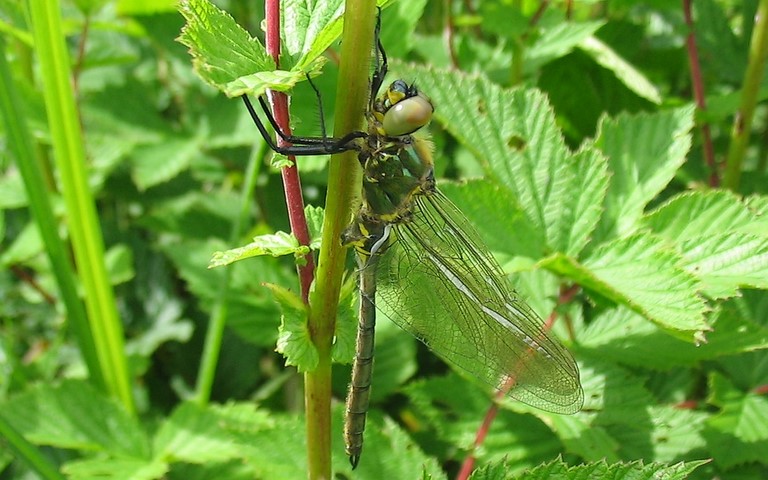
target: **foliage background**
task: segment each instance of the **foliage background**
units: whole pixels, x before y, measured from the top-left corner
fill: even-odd
[[[728,190],[714,186],[723,169],[711,170],[704,155],[706,124],[716,160],[723,163],[734,140],[731,129],[750,75],[748,49],[766,54],[752,38],[757,2],[697,1],[693,11],[707,110],[695,112],[683,2],[422,2],[395,2],[382,13],[382,39],[395,72],[429,92],[438,107],[432,127],[440,187],[470,218],[529,303],[545,318],[556,312],[555,333],[572,349],[580,365],[586,401],[583,413],[560,417],[506,402],[477,455],[483,475],[562,476],[624,474],[735,478],[765,478],[768,453],[768,336],[767,325],[768,245],[765,106],[758,103],[741,168],[745,174]],[[24,435],[32,451],[0,450],[1,478],[57,477],[18,459],[46,461],[73,478],[303,478],[306,474],[301,376],[275,350],[281,319],[292,319],[281,289],[298,289],[293,258],[265,256],[207,270],[212,254],[249,243],[254,236],[289,230],[280,177],[242,104],[208,85],[195,73],[187,47],[176,41],[185,22],[172,2],[63,2],[61,15],[88,169],[87,190],[94,198],[106,252],[89,260],[106,264],[109,281],[93,288],[113,290],[119,330],[126,347],[111,350],[127,367],[132,403],[119,395],[119,369],[103,364],[104,382],[84,380],[88,338],[64,306],[66,296],[43,235],[53,232],[74,244],[79,227],[62,193],[68,180],[51,148],[58,142],[42,63],[47,53],[29,24],[36,4],[12,0],[0,5],[0,33],[10,81],[4,78],[3,92],[22,106],[14,115],[4,110],[0,187],[0,296],[0,426],[7,446],[19,448],[13,432]],[[378,333],[374,403],[363,460],[354,478],[405,478],[456,475],[490,402],[488,393],[449,369],[412,338],[382,320]],[[297,133],[318,135],[320,122],[313,90],[300,81],[292,93],[292,125]],[[213,386],[201,394],[199,366],[209,325],[217,316],[226,320]],[[38,163],[56,224],[46,230],[30,212],[38,201],[20,174],[22,162]],[[327,158],[299,160],[306,203],[322,207],[327,185]],[[332,125],[338,44],[333,44],[316,84],[323,95],[326,125]],[[264,13],[259,2],[216,2],[256,37]],[[334,411],[334,471],[351,478],[340,444],[340,405]],[[342,328],[354,328],[351,280],[339,319]],[[343,399],[349,367],[335,365],[334,394]],[[32,138],[31,157],[19,156],[14,127]],[[78,258],[78,288],[91,292],[83,273],[88,262]],[[94,357],[100,357],[98,328],[91,322]],[[222,59],[233,50],[212,40],[210,46]],[[767,90],[759,68],[756,96],[763,101]],[[285,8],[305,8],[301,2],[284,2]],[[281,331],[299,335],[302,324]]]

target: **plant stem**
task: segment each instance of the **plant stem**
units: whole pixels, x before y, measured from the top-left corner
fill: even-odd
[[[345,266],[346,251],[340,243],[341,232],[349,224],[353,203],[360,191],[361,171],[355,152],[331,156],[322,243],[316,277],[316,288],[312,295],[310,304],[309,331],[319,354],[318,369],[305,374],[305,401],[307,424],[309,479],[330,479],[331,424],[330,415],[331,381],[331,349],[342,277]],[[376,13],[374,0],[346,0],[339,78],[343,79],[337,87],[334,135],[339,136],[361,128],[369,93],[369,83],[368,76]]]
[[[0,438],[4,438],[4,443],[9,449],[15,453],[17,457],[25,462],[44,479],[49,480],[64,480],[65,478],[43,453],[39,448],[32,444],[17,431],[13,428],[0,413]]]
[[[35,49],[39,59],[42,76],[45,104],[57,168],[60,174],[67,219],[78,274],[82,284],[90,329],[108,392],[121,401],[128,412],[135,412],[125,353],[122,324],[118,314],[113,291],[104,261],[104,246],[93,197],[89,188],[85,157],[84,143],[71,83],[70,63],[65,44],[60,15],[60,5],[58,0],[30,0],[29,5],[32,20]]]
[[[691,7],[692,0],[683,0],[683,8],[685,21],[688,28],[688,33],[686,39],[686,45],[690,68],[691,79],[694,91],[695,102],[699,111],[704,112],[707,110],[706,100],[704,92],[704,86],[700,68],[699,57],[696,41]],[[705,159],[706,164],[710,171],[710,176],[709,183],[711,187],[717,187],[720,182],[719,174],[717,168],[711,136],[710,124],[704,122],[701,126],[703,155]]]
[[[5,121],[5,128],[9,150],[15,158],[24,183],[30,209],[41,236],[66,310],[68,322],[76,338],[91,381],[100,389],[105,390],[104,375],[100,366],[84,305],[78,294],[75,274],[69,258],[68,249],[57,233],[58,227],[46,184],[46,179],[34,150],[32,134],[28,128],[26,114],[20,102],[21,94],[17,92],[5,55],[5,43],[0,35],[0,79],[4,88],[0,89],[0,115]]]
[[[735,116],[734,123],[731,133],[731,141],[726,162],[726,169],[724,179],[724,185],[735,192],[739,186],[743,160],[747,149],[759,89],[768,56],[768,0],[760,0],[755,17],[755,22],[750,46],[749,59],[743,84],[741,102]]]
[[[309,232],[304,211],[304,203],[300,180],[295,157],[289,156],[292,165],[281,168],[281,172],[291,231],[301,245],[310,245]],[[276,0],[266,0],[266,49],[275,61],[275,65],[279,68],[280,45],[280,2]],[[283,132],[291,136],[287,97],[285,93],[269,90],[268,95],[271,101],[274,117]],[[312,254],[308,254],[303,265],[296,265],[300,281],[301,297],[305,304],[309,304],[309,290],[314,277],[315,264]],[[288,146],[278,135],[277,142],[279,146]]]
[[[225,268],[222,280],[219,286],[218,300],[211,313],[206,334],[204,346],[195,389],[195,401],[202,406],[206,405],[209,401],[219,357],[229,304],[228,293],[233,272],[233,268]],[[237,216],[230,235],[230,244],[236,244],[243,233],[243,227],[246,223],[249,215],[251,199],[256,188],[256,183],[261,165],[267,148],[266,142],[262,140],[254,146],[245,174],[245,181],[240,196],[239,215]]]

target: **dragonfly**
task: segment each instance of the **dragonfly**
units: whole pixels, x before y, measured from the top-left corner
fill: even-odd
[[[366,114],[367,129],[338,137],[319,137],[303,137],[284,134],[275,121],[263,97],[257,98],[270,126],[290,146],[276,144],[247,96],[241,97],[260,132],[271,149],[285,155],[318,155],[355,151],[363,171],[362,202],[354,220],[343,233],[341,241],[356,250],[359,275],[359,319],[351,381],[347,395],[344,434],[346,452],[354,469],[360,460],[373,371],[375,323],[377,309],[448,362],[512,398],[545,411],[569,415],[581,410],[583,399],[578,367],[569,351],[548,334],[540,318],[511,287],[502,270],[469,221],[436,186],[431,142],[419,131],[429,123],[435,109],[427,95],[401,79],[394,80],[379,96],[388,68],[387,56],[379,39],[380,20],[375,28],[374,62],[369,103]]]

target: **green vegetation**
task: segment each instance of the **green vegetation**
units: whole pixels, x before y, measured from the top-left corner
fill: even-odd
[[[674,2],[404,1],[382,1],[381,39],[390,61],[390,77],[414,82],[437,106],[431,131],[439,189],[468,217],[526,302],[545,320],[578,362],[586,402],[577,415],[556,415],[504,399],[494,411],[492,391],[434,358],[420,342],[379,316],[374,379],[364,455],[353,473],[343,452],[341,424],[357,319],[354,262],[337,239],[357,208],[360,172],[354,155],[298,158],[301,183],[283,183],[280,169],[293,161],[269,151],[237,96],[274,89],[291,95],[290,125],[297,135],[321,135],[318,105],[308,75],[322,94],[325,126],[339,134],[361,127],[376,2],[351,0],[345,17],[341,0],[282,1],[282,53],[278,68],[264,46],[264,6],[257,2],[101,0],[6,0],[0,4],[0,447],[0,478],[226,479],[377,478],[467,478],[461,464],[477,467],[472,478],[763,478],[768,476],[768,171],[765,62],[768,52],[768,0]],[[293,234],[284,192],[297,193],[300,184],[310,243]]]

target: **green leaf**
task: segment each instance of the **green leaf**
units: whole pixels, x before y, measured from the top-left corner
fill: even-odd
[[[291,234],[283,232],[277,232],[276,234],[262,235],[255,237],[251,243],[245,246],[225,251],[218,251],[214,253],[209,263],[208,268],[213,268],[228,265],[234,262],[256,256],[267,255],[275,257],[293,254],[297,256],[302,256],[309,253],[310,248],[299,244],[298,240]]]
[[[165,138],[157,143],[142,145],[133,150],[131,154],[133,167],[133,179],[140,190],[144,191],[152,187],[165,182],[175,177],[181,172],[189,167],[194,159],[201,156],[201,145],[199,141],[188,138],[179,137],[175,138]]]
[[[627,87],[639,96],[657,104],[661,103],[661,96],[657,88],[638,70],[618,54],[611,48],[600,40],[593,36],[589,36],[579,43],[579,48],[584,51],[589,55],[599,64],[614,73],[618,79],[624,83]]]
[[[268,88],[280,91],[287,91],[299,81],[303,81],[307,74],[314,75],[318,74],[324,61],[318,54],[311,58],[307,57],[302,63],[289,71],[277,70],[274,62],[258,39],[252,37],[227,13],[205,0],[184,0],[178,8],[187,21],[179,38],[180,42],[189,47],[195,69],[204,80],[224,92],[231,98],[248,93],[258,96],[264,94]]]
[[[755,214],[755,220],[750,224],[754,227],[749,232],[768,236],[768,195],[752,195],[754,196],[747,197],[744,202]]]
[[[41,384],[20,395],[13,398],[3,404],[3,415],[14,427],[31,441],[37,444],[64,448],[97,451],[108,454],[140,460],[150,458],[150,448],[148,439],[136,419],[132,418],[112,400],[108,399],[87,382],[68,380],[57,386]]]
[[[187,21],[178,40],[189,47],[195,69],[204,80],[222,91],[231,98],[245,94],[263,95],[267,89],[285,92],[291,89],[299,82],[319,74],[326,60],[322,55],[342,33],[344,4],[341,0],[323,0],[309,4],[298,0],[282,2],[281,30],[287,55],[285,65],[288,70],[277,70],[274,62],[258,39],[252,37],[227,13],[219,9],[207,0],[184,0],[180,5],[179,10]],[[380,5],[386,4],[386,0],[378,0]]]
[[[580,264],[570,258],[557,254],[541,261],[542,266],[572,280],[587,290],[626,306],[665,328],[679,332],[681,336],[700,341],[703,331],[710,330],[703,317],[708,307],[699,295],[700,283],[680,267],[681,258],[673,252],[665,248],[657,238],[647,234],[637,234],[605,244],[593,251],[590,257]]]
[[[411,382],[403,390],[409,399],[408,417],[423,437],[429,439],[427,445],[433,449],[445,442],[454,447],[468,452],[473,450],[476,433],[481,420],[492,404],[492,398],[487,391],[470,384],[453,372],[446,376]],[[475,451],[478,460],[487,461],[503,458],[520,467],[531,461],[543,461],[557,454],[563,447],[546,423],[531,415],[520,415],[505,408],[499,411],[480,450]]]
[[[599,462],[579,465],[573,467],[558,459],[528,471],[523,475],[501,478],[507,478],[531,480],[564,479],[577,479],[596,478],[618,480],[654,480],[662,478],[666,480],[683,480],[688,479],[694,470],[700,466],[706,464],[709,460],[682,462],[675,464],[667,464],[656,462],[646,464],[641,461],[613,463]],[[477,480],[496,477],[477,477],[473,473],[471,480]]]
[[[156,14],[162,12],[170,12],[175,10],[178,4],[178,2],[174,0],[118,0],[117,5],[117,9],[120,14],[125,16],[136,15],[145,15]]]
[[[185,403],[176,408],[162,425],[154,439],[154,449],[161,458],[167,458],[177,462],[201,463],[218,462],[241,457],[240,447],[234,442],[231,435],[221,421],[219,407],[214,409],[204,408],[192,403]],[[257,422],[267,426],[272,424],[266,412],[252,410],[249,423]]]
[[[313,343],[307,326],[308,314],[307,308],[296,294],[282,287],[271,284],[267,284],[282,312],[276,350],[286,358],[286,365],[296,366],[300,372],[310,371],[316,368],[319,358],[317,350]]]
[[[43,240],[37,227],[33,222],[29,222],[23,228],[15,237],[12,244],[5,248],[0,257],[0,263],[4,265],[9,265],[26,262],[43,251]]]
[[[332,360],[337,363],[347,364],[351,363],[354,356],[356,345],[356,336],[358,323],[357,300],[357,284],[354,277],[349,277],[342,285],[340,294],[336,324],[335,335],[332,350]]]
[[[764,420],[768,415],[768,400],[763,396],[753,393],[744,394],[740,391],[725,377],[714,372],[710,377],[710,383],[712,390],[712,395],[718,397],[718,404],[722,406],[721,411],[708,420],[705,434],[716,462],[724,468],[731,468],[738,464],[750,462],[759,462],[764,464],[768,454],[768,426]]]
[[[626,235],[636,230],[644,209],[664,188],[674,176],[679,167],[684,163],[691,143],[690,130],[693,125],[693,107],[687,107],[652,114],[620,115],[614,119],[605,118],[599,123],[595,146],[607,156],[611,178],[604,206],[605,212],[598,227],[595,237],[599,239]]]
[[[153,480],[164,477],[169,470],[168,463],[159,459],[149,461],[138,459],[108,457],[110,458],[98,458],[74,461],[66,463],[62,468],[68,479],[77,480],[107,479],[112,480]]]
[[[127,245],[123,244],[118,244],[111,247],[105,254],[105,261],[112,284],[115,285],[129,281],[134,277],[135,273],[133,266],[133,253]]]
[[[680,247],[685,260],[684,267],[699,278],[703,284],[703,291],[712,298],[721,299],[737,295],[739,288],[746,287],[766,289],[768,285],[768,237],[760,237],[753,235],[733,233],[725,233],[708,238],[704,237],[683,242]]]
[[[14,170],[10,170],[3,173],[0,177],[0,209],[4,210],[22,207],[28,204],[27,196],[22,178],[18,171]]]
[[[569,152],[555,122],[554,115],[543,94],[537,90],[502,89],[480,75],[471,76],[453,71],[438,71],[410,66],[396,65],[392,68],[406,78],[415,78],[420,88],[431,97],[436,106],[435,117],[454,136],[474,154],[483,167],[487,176],[495,179],[508,190],[522,207],[533,225],[545,232],[545,244],[550,250],[568,252],[574,255],[581,251],[599,218],[600,206],[607,187],[606,161],[598,152],[588,146],[576,154]]]
[[[179,407],[161,427],[155,439],[155,448],[162,456],[177,461],[204,465],[209,470],[199,478],[220,478],[218,466],[227,459],[235,459],[250,470],[250,475],[243,478],[298,478],[306,472],[306,466],[302,456],[293,457],[297,451],[304,451],[304,426],[301,417],[295,415],[287,416],[259,410],[251,403],[209,407],[204,409],[196,405],[186,404]],[[295,458],[290,462],[286,462],[285,458]]]
[[[193,57],[193,64],[198,74],[209,83],[226,92],[233,97],[247,92],[232,93],[226,86],[238,78],[258,72],[263,72],[275,70],[274,62],[258,39],[253,38],[227,13],[206,0],[184,0],[179,5],[180,11],[187,21],[178,40],[190,48],[190,53]]]
[[[643,218],[644,223],[678,246],[678,250],[685,260],[684,267],[702,281],[705,294],[713,298],[726,298],[736,295],[740,287],[768,288],[768,235],[760,236],[744,232],[761,232],[762,228],[756,215],[734,195],[725,191],[691,192],[678,195]]]
[[[384,315],[379,315],[376,326],[375,349],[375,367],[373,371],[371,394],[371,401],[379,401],[394,393],[410,378],[416,373],[418,366],[416,360],[417,347],[415,338],[391,322]]]
[[[657,233],[672,241],[681,241],[697,239],[703,236],[715,235],[730,232],[757,233],[758,216],[734,194],[725,190],[713,190],[709,191],[691,191],[678,194],[642,218],[642,223]]]
[[[526,51],[524,58],[526,72],[531,73],[537,72],[544,64],[570,53],[575,47],[589,39],[606,22],[598,21],[589,22],[560,22],[545,30]]]
[[[310,3],[299,0],[288,0],[281,2],[282,13],[281,18],[281,32],[287,53],[292,57],[297,68],[301,69],[307,67],[309,62],[320,56],[341,34],[342,18],[344,11],[344,2],[340,0],[322,0]]]
[[[382,418],[378,411],[371,411],[368,417],[366,426],[364,451],[360,462],[353,474],[347,458],[343,451],[343,443],[334,441],[333,457],[334,469],[337,477],[368,479],[391,479],[430,478],[436,480],[446,480],[447,476],[433,457],[426,455],[409,434],[398,423],[387,417]],[[342,438],[342,418],[344,407],[341,403],[334,409],[333,440]]]
[[[310,236],[310,244],[309,246],[310,250],[316,251],[320,249],[322,234],[322,227],[324,220],[324,209],[320,207],[308,205],[305,208],[305,214]]]
[[[413,49],[414,44],[418,43],[418,38],[416,33],[417,23],[421,19],[427,4],[427,0],[412,0],[404,2],[402,1],[393,2],[392,8],[387,8],[381,11],[381,23],[384,27],[380,33],[380,42],[385,46],[388,57],[393,58],[403,58]]]
[[[495,253],[537,259],[545,254],[544,232],[531,222],[523,209],[509,190],[487,180],[472,180],[464,183],[440,182],[439,189],[456,204],[460,211],[470,219],[486,245]]]
[[[617,425],[608,428],[622,447],[621,455],[625,458],[653,458],[659,461],[671,461],[681,458],[697,458],[701,456],[702,449],[707,446],[703,433],[709,413],[670,406],[651,406],[646,408],[644,416],[635,418],[635,422],[624,425]]]
[[[580,344],[584,347],[594,349],[607,359],[637,367],[666,370],[674,366],[692,367],[706,360],[716,359],[725,356],[768,348],[768,329],[749,317],[744,317],[732,304],[713,313],[708,319],[712,326],[712,331],[708,333],[706,343],[695,345],[671,336],[639,315],[626,308],[609,310],[597,316],[580,337]]]

